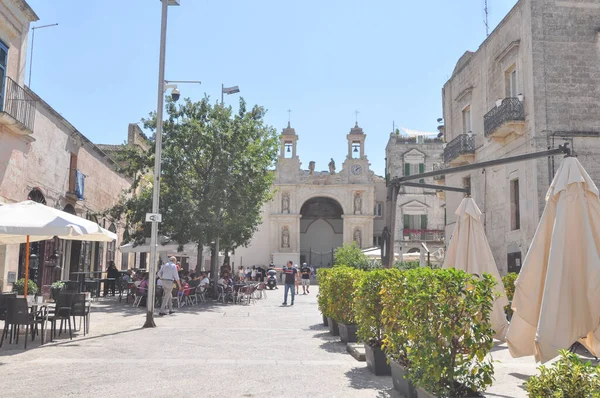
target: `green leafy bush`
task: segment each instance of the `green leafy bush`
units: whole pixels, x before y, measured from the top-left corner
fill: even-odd
[[[508,301],[509,301],[509,305],[505,306],[505,312],[508,318],[512,317],[513,311],[511,307],[512,301],[514,296],[515,288],[515,282],[519,274],[513,272],[509,272],[504,277],[503,275],[502,280]]]
[[[494,293],[495,281],[491,275],[484,274],[480,279],[460,270],[421,268],[400,272],[400,280],[386,282],[381,292],[384,309],[384,348],[391,357],[407,367],[407,378],[416,386],[421,387],[440,397],[463,397],[470,391],[482,391],[493,382],[493,366],[490,358],[486,359],[493,346],[493,332],[489,317],[495,297]]]
[[[545,398],[549,397],[560,398],[596,398],[600,397],[600,368],[594,366],[589,362],[584,362],[578,355],[569,352],[565,350],[561,350],[559,360],[549,367],[543,366],[539,366],[540,375],[532,377],[523,384],[530,397],[535,398]]]
[[[322,314],[326,317],[331,317],[331,314],[329,312],[329,301],[331,296],[330,289],[330,284],[332,269],[330,268],[319,268],[317,272],[317,281],[319,285],[319,292],[317,298],[318,307]]]
[[[355,324],[355,319],[353,310],[354,292],[354,285],[364,272],[347,266],[337,266],[331,270],[330,279],[328,282],[329,286],[328,311],[331,317],[339,323],[346,324]]]
[[[65,283],[61,281],[56,281],[51,284],[51,289],[63,289],[65,285]]]
[[[12,290],[13,288],[13,292],[17,292],[17,294],[22,295],[24,294],[25,279],[21,278],[13,283]],[[28,280],[28,295],[33,295],[37,293],[39,289],[35,282],[31,281],[33,280]]]
[[[418,261],[397,261],[395,262],[394,263],[394,267],[402,271],[404,270],[415,269],[420,267],[420,262]]]
[[[383,310],[382,297],[380,293],[386,280],[393,280],[399,278],[399,271],[395,269],[375,269],[368,272],[364,272],[355,283],[354,302],[353,307],[356,323],[358,327],[357,334],[360,340],[372,346],[380,346],[383,341]]]
[[[371,268],[371,266],[368,258],[354,242],[345,244],[341,247],[337,248],[334,255],[334,267],[339,266],[346,266],[358,269],[367,270]]]

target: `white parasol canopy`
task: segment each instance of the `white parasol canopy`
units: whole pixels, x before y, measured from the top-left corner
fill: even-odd
[[[547,362],[558,355],[558,350],[567,348],[578,340],[595,356],[600,355],[600,202],[598,188],[576,158],[570,157],[564,159],[547,193],[545,209],[515,285],[515,293],[512,305],[514,311],[507,337],[508,347],[513,357],[534,355],[536,361]]]
[[[468,273],[481,276],[484,272],[490,274],[497,280],[496,291],[500,296],[494,302],[491,315],[491,322],[495,333],[494,337],[499,340],[504,340],[508,325],[504,310],[505,306],[509,304],[505,292],[502,280],[500,276],[480,219],[482,213],[472,198],[464,198],[455,213],[458,217],[455,229],[446,252],[443,268],[454,268],[463,270]]]
[[[26,201],[0,206],[0,244],[15,244],[26,243],[26,257],[24,293],[27,295],[29,264],[29,242],[47,240],[56,236],[61,239],[111,242],[117,238],[116,234],[102,228],[96,223],[60,210],[32,201]]]
[[[25,243],[28,235],[30,242],[46,240],[56,236],[61,239],[111,242],[117,238],[115,234],[101,227],[96,223],[60,210],[32,201],[26,201],[18,203],[10,204],[0,206],[0,244],[14,244]]]

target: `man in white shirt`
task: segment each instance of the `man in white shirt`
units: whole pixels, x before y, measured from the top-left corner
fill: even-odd
[[[176,263],[176,258],[172,256],[167,263],[162,266],[157,275],[162,282],[163,290],[163,296],[161,308],[158,316],[162,316],[167,314],[167,306],[168,308],[168,313],[173,315],[172,293],[174,282],[176,282],[180,290],[181,289],[181,285]]]
[[[202,273],[201,278],[201,282],[200,280],[199,286],[206,289],[207,288],[208,288],[210,283],[209,279],[206,274],[207,273]]]

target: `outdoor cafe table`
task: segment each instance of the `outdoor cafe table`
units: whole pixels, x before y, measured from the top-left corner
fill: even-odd
[[[103,272],[101,271],[80,271],[76,272],[72,272],[70,273],[77,276],[80,286],[80,292],[85,292],[85,282],[86,280],[85,275],[89,275],[91,276],[94,274],[100,274]]]

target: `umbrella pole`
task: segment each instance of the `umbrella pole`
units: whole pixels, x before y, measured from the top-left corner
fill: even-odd
[[[25,252],[26,250],[25,267],[26,267],[25,272],[24,295],[26,299],[27,298],[28,292],[29,270],[29,266],[30,248],[30,237],[31,236],[27,235],[26,242],[26,247]]]

